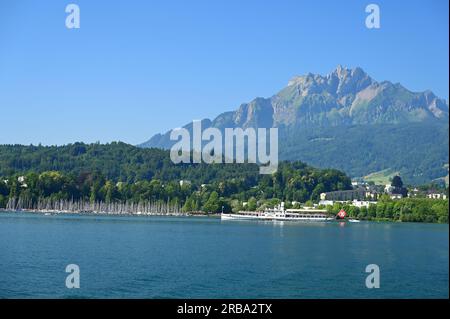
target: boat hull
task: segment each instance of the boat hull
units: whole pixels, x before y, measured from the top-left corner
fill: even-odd
[[[221,220],[265,220],[282,221],[286,221],[309,222],[325,222],[334,220],[334,218],[322,217],[293,217],[279,216],[261,215],[257,215],[251,216],[253,215],[235,214],[221,214]]]
[[[251,216],[239,214],[221,214],[221,219],[224,220],[272,220],[273,218],[266,216]]]

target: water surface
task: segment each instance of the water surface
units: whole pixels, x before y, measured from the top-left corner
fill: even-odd
[[[448,298],[449,225],[430,224],[361,222],[352,224],[280,222],[226,221],[209,217],[119,217],[84,215],[58,215],[46,216],[39,214],[2,212],[0,216],[0,297],[7,298],[264,298]],[[65,285],[66,274],[65,267],[69,264],[77,264],[80,268],[81,289],[68,289]],[[368,289],[365,284],[366,274],[365,269],[368,264],[377,264],[381,270],[380,289]]]

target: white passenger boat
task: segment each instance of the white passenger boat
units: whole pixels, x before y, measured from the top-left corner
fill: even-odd
[[[275,208],[257,212],[243,211],[236,213],[221,213],[221,220],[263,220],[286,221],[306,221],[321,222],[335,220],[335,217],[330,217],[326,210],[315,209],[311,208],[295,209],[285,209],[284,206],[283,201],[280,205]]]

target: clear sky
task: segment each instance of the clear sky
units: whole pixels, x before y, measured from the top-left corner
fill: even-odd
[[[399,82],[412,91],[432,90],[439,96],[448,100],[449,75],[448,0],[397,1],[353,0],[306,1],[266,0],[142,1],[128,0],[102,1],[94,0],[42,1],[0,0],[0,143],[43,144],[63,144],[79,141],[91,142],[120,140],[133,144],[143,142],[153,135],[201,118],[212,118],[224,111],[232,110],[258,96],[268,97],[279,91],[291,77],[309,72],[327,74],[339,64],[349,67],[360,66],[375,79]],[[67,29],[65,8],[68,3],[78,3],[81,13],[81,29]],[[381,11],[381,29],[366,29],[366,4],[377,3]]]

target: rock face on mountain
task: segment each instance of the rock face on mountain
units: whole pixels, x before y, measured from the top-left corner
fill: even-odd
[[[360,68],[349,69],[338,66],[334,71],[324,76],[311,73],[291,79],[286,87],[270,98],[256,98],[250,102],[242,104],[236,111],[223,113],[213,120],[204,120],[202,124],[204,128],[211,126],[223,129],[227,127],[255,128],[260,127],[280,127],[280,154],[282,158],[308,160],[314,165],[334,167],[345,170],[353,176],[363,176],[377,170],[396,169],[405,175],[407,181],[416,182],[426,182],[447,174],[444,168],[434,174],[426,173],[427,169],[422,167],[420,173],[415,165],[421,167],[420,163],[412,163],[407,169],[403,166],[409,154],[404,154],[405,158],[395,160],[401,167],[374,154],[369,155],[378,164],[365,170],[357,162],[350,168],[335,163],[332,159],[319,159],[322,154],[317,154],[317,159],[304,154],[312,152],[318,142],[332,139],[336,145],[340,143],[338,136],[342,136],[342,132],[352,128],[353,135],[349,138],[354,142],[353,148],[355,153],[367,154],[367,140],[360,140],[359,131],[368,130],[378,134],[371,137],[377,140],[390,137],[378,135],[385,129],[408,127],[414,127],[407,130],[408,134],[428,135],[430,131],[438,130],[442,134],[434,134],[435,138],[443,136],[444,140],[423,141],[428,144],[439,143],[443,149],[436,154],[427,154],[428,150],[427,145],[415,145],[422,148],[423,158],[436,158],[435,166],[443,167],[448,161],[448,126],[449,108],[446,101],[435,96],[431,91],[419,92],[411,92],[398,83],[394,84],[388,81],[378,82],[373,79]],[[169,139],[170,131],[163,135],[156,135],[140,146],[144,147],[170,148],[174,142]],[[307,145],[298,145],[303,154],[291,147],[296,140]],[[313,130],[314,136],[309,140],[303,142],[303,137],[310,135]],[[397,138],[401,144],[402,138],[394,135],[393,140]],[[291,145],[290,152],[286,154],[287,145]],[[403,149],[402,145],[393,145],[393,147]],[[191,123],[185,127],[190,129]],[[326,136],[321,136],[326,131]]]
[[[218,126],[255,127],[278,127],[282,125],[288,126],[317,125],[327,126],[331,125],[352,124],[388,123],[393,124],[409,122],[417,122],[435,118],[439,119],[448,117],[448,106],[444,100],[438,98],[430,91],[415,93],[409,91],[401,85],[385,81],[380,83],[375,81],[360,68],[348,69],[338,66],[336,70],[325,76],[309,74],[292,78],[286,87],[278,93],[270,98],[257,98],[248,103],[242,104],[236,112],[220,114],[213,122]]]

